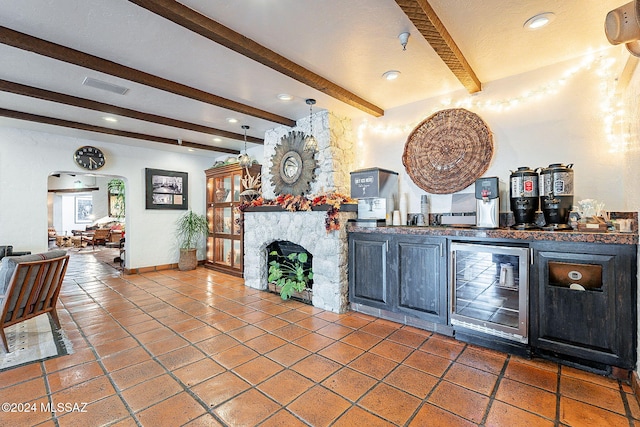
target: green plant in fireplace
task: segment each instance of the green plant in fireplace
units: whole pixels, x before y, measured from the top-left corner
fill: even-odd
[[[313,278],[312,268],[305,268],[305,263],[307,263],[308,257],[307,253],[293,253],[286,255],[280,255],[277,251],[273,251],[269,254],[275,258],[269,264],[269,272],[268,281],[280,288],[280,295],[283,300],[290,298],[296,292],[302,292],[308,289],[309,285]]]

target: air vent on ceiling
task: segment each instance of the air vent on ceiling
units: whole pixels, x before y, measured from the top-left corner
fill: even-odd
[[[118,94],[123,95],[127,93],[129,89],[124,87],[113,84],[96,79],[88,77],[86,77],[82,84],[91,87],[107,91]]]

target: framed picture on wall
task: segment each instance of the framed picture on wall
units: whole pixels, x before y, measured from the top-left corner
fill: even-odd
[[[77,196],[75,199],[75,223],[91,223],[93,219],[93,202],[91,197],[81,196]]]
[[[172,209],[187,210],[188,178],[188,174],[184,172],[180,172],[145,168],[146,205],[146,209]]]

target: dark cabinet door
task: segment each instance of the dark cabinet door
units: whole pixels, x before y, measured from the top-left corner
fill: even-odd
[[[389,243],[388,239],[381,236],[354,233],[349,235],[349,301],[383,309],[390,309],[387,270]]]
[[[534,269],[532,277],[531,309],[534,314],[531,321],[532,345],[537,348],[594,362],[630,369],[634,367],[636,340],[636,287],[632,280],[635,275],[635,246],[619,245],[597,245],[536,243],[534,247]]]
[[[393,299],[399,311],[436,323],[447,323],[446,266],[446,239],[430,238],[419,236],[403,236],[398,238],[393,247],[396,249],[394,271],[397,281],[397,286],[393,288],[395,292]]]

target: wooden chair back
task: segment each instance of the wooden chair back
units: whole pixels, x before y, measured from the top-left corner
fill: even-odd
[[[68,264],[69,256],[65,255],[61,257],[36,261],[22,262],[17,264],[9,283],[4,296],[0,295],[0,334],[4,348],[8,353],[8,346],[5,334],[4,328],[48,312],[52,317],[57,327],[61,327],[56,310],[56,305]]]
[[[96,229],[94,234],[93,237],[93,245],[98,244],[106,244],[109,238],[110,233],[110,229]]]

